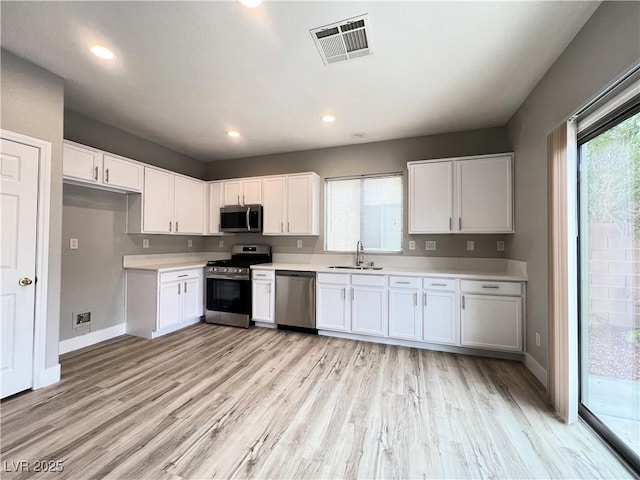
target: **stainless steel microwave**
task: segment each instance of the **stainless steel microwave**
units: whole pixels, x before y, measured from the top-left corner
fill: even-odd
[[[229,206],[220,208],[220,231],[225,232],[262,232],[262,223],[263,209],[262,205],[246,205],[244,206]]]

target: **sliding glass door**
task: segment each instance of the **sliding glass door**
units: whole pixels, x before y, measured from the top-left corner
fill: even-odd
[[[640,112],[640,105],[628,105],[615,114],[610,114],[579,138],[579,195],[580,319],[580,414],[596,428],[635,468],[640,470]]]

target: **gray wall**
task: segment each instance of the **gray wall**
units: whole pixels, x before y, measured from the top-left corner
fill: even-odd
[[[60,323],[60,339],[64,340],[124,322],[124,271],[122,267],[122,255],[191,252],[203,251],[204,237],[156,235],[126,235],[126,195],[79,186],[64,184],[62,239],[62,277]],[[92,326],[77,329],[72,328],[73,315],[87,311],[92,312]],[[78,238],[79,249],[69,250],[69,238]],[[146,238],[150,243],[149,248],[143,250],[141,241]],[[192,248],[188,247],[188,239],[193,241]]]
[[[64,86],[61,78],[53,74],[2,50],[0,61],[1,88],[0,93],[0,124],[2,128],[51,142],[52,151],[50,207],[49,257],[47,323],[45,366],[50,367],[58,364],[58,349],[60,302],[60,250],[62,215],[62,153]]]
[[[201,179],[205,179],[206,164],[202,162],[147,140],[135,136],[119,129],[69,110],[64,111],[64,138],[70,140],[133,159],[145,163],[169,170]]]
[[[408,235],[407,210],[408,179],[406,163],[410,161],[448,157],[506,152],[511,151],[505,127],[489,129],[412,138],[388,141],[249,158],[245,159],[213,162],[208,165],[207,180],[313,171],[324,178],[342,176],[379,173],[404,172],[403,251],[405,255],[471,257],[508,257],[511,235]],[[230,245],[237,243],[269,243],[276,253],[322,253],[324,248],[324,237],[322,233],[316,237],[265,237],[255,234],[238,235],[224,239],[224,247],[218,247],[219,239],[209,239],[205,246],[208,251],[228,251]],[[425,250],[425,240],[436,240],[438,249],[434,252]],[[497,252],[496,240],[505,240],[507,245],[506,252]],[[475,250],[470,252],[466,250],[466,240],[475,240]],[[407,244],[411,240],[416,240],[416,250],[410,251]],[[324,205],[321,201],[321,225],[324,224]],[[296,248],[297,239],[303,240],[303,249]]]
[[[546,369],[548,349],[547,342],[547,203],[546,136],[581,106],[640,58],[640,2],[603,2],[598,9],[540,82],[508,123],[509,136],[515,151],[516,230],[511,249],[511,258],[527,261],[529,276],[527,306],[527,351]],[[535,332],[541,333],[541,348],[535,346]]]

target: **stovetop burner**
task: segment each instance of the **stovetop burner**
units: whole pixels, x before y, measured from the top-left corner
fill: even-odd
[[[251,265],[253,265],[272,262],[271,247],[267,245],[234,245],[231,250],[232,255],[231,259],[211,261],[207,262],[207,267],[219,267],[214,270],[219,272],[219,269],[232,267],[235,269],[249,269]]]

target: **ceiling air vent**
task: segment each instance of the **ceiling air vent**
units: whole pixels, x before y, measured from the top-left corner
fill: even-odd
[[[370,47],[369,33],[370,29],[368,15],[366,14],[317,28],[311,29],[310,32],[325,65],[360,57],[367,56],[372,54]]]

